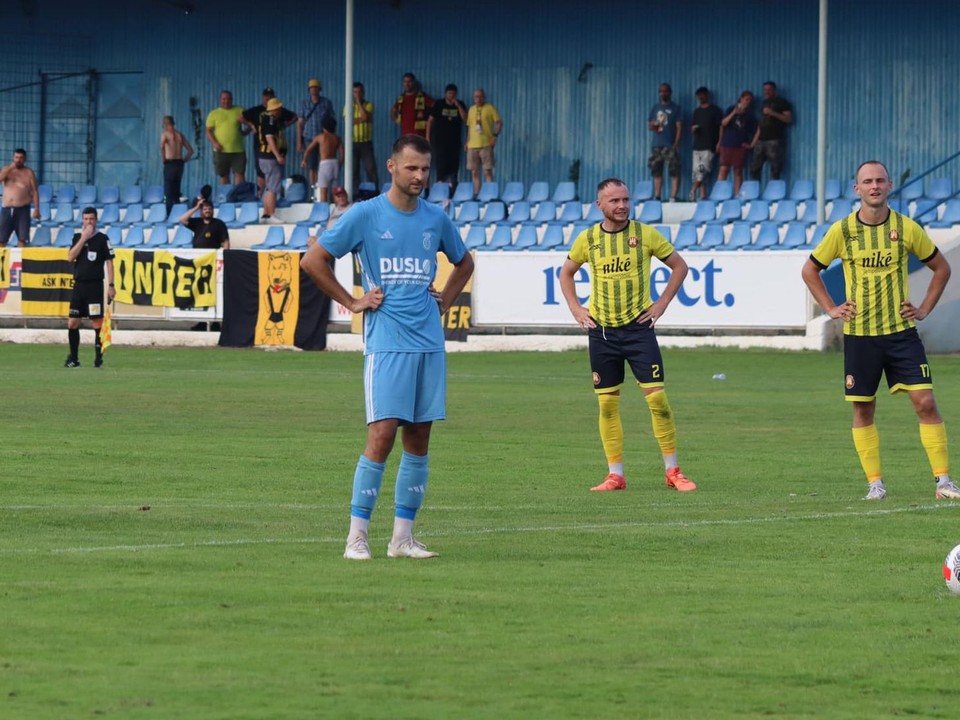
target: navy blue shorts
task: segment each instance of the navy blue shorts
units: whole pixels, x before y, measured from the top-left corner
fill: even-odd
[[[590,359],[595,391],[599,394],[614,392],[620,388],[625,378],[625,362],[629,364],[636,380],[642,388],[663,386],[665,378],[661,353],[654,328],[647,322],[640,324],[635,322],[622,327],[597,327],[590,330],[588,334]]]
[[[879,336],[844,336],[844,372],[845,396],[848,401],[868,402],[875,399],[881,376],[885,374],[890,393],[927,389],[933,389],[932,377],[923,344],[915,327],[896,333]]]

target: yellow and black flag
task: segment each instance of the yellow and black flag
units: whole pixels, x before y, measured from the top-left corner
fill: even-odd
[[[322,350],[326,348],[326,333],[330,310],[330,301],[299,268],[300,252],[262,252],[243,250],[226,250],[223,256],[223,290],[224,310],[221,335],[219,342],[220,346],[243,347],[256,345],[294,346],[307,350]]]
[[[216,251],[197,257],[182,257],[167,251],[144,251],[128,249],[117,249],[114,263],[116,291],[116,301],[126,304],[184,308],[197,307],[210,307],[216,305]]]
[[[21,286],[21,311],[25,315],[59,316],[66,317],[69,313],[69,305],[74,282],[74,264],[67,259],[68,248],[23,248],[22,253]]]

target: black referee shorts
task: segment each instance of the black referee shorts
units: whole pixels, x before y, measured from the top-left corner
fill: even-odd
[[[625,376],[625,362],[629,364],[634,376],[642,388],[663,386],[665,378],[662,357],[655,331],[647,321],[643,325],[634,322],[622,327],[598,327],[590,329],[588,334],[589,352],[595,392],[599,394],[613,392],[622,386]]]
[[[88,317],[92,319],[102,318],[104,314],[104,288],[102,279],[93,281],[75,281],[71,297],[69,311],[69,317],[74,318]]]

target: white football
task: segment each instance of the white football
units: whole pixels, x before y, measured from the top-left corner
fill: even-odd
[[[956,545],[948,554],[945,559],[943,567],[943,571],[945,583],[948,589],[955,594],[960,595],[960,545]]]

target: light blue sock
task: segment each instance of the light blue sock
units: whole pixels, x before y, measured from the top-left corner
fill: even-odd
[[[417,510],[421,507],[428,480],[428,455],[418,456],[403,451],[401,459],[396,483],[395,494],[396,516],[411,521],[415,519]]]
[[[354,478],[351,511],[352,516],[369,520],[375,507],[382,482],[385,467],[385,463],[375,462],[361,455],[358,461]]]

